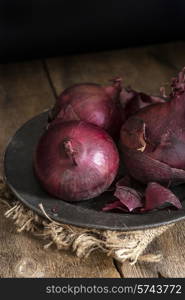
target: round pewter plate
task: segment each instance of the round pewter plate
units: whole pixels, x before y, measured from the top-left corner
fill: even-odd
[[[185,218],[185,185],[178,186],[173,190],[177,196],[181,199],[183,208],[179,210],[173,209],[169,209],[157,210],[142,214],[124,213],[102,212],[101,210],[105,203],[113,201],[113,195],[107,192],[93,199],[76,203],[70,203],[53,197],[43,190],[34,174],[33,167],[33,155],[39,139],[43,132],[46,125],[48,112],[44,112],[30,120],[26,123],[18,130],[9,143],[6,149],[4,159],[4,172],[6,182],[18,199],[28,207],[40,215],[44,215],[43,214],[38,205],[41,203],[49,217],[58,222],[66,224],[70,224],[82,227],[123,231],[145,229],[171,223]]]

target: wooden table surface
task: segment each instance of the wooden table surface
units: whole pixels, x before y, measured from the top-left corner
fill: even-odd
[[[53,104],[57,95],[65,88],[75,83],[82,82],[98,82],[106,85],[108,80],[117,76],[123,77],[125,85],[130,84],[133,88],[158,95],[160,86],[166,86],[170,78],[176,75],[179,70],[185,65],[185,42],[179,42],[174,43],[97,53],[76,55],[3,65],[0,66],[0,150],[1,158],[7,141],[24,122],[48,108]],[[54,248],[43,250],[44,242],[25,233],[17,234],[12,222],[3,216],[6,208],[4,204],[0,203],[0,277],[126,277],[185,277],[185,222],[179,223],[151,244],[149,251],[162,251],[164,258],[160,263],[137,263],[132,267],[127,261],[121,265],[99,252],[94,253],[87,260],[80,260],[71,253],[64,251],[58,251]]]

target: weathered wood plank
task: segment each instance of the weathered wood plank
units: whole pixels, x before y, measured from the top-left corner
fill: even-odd
[[[130,266],[128,262],[122,264],[118,264],[118,267],[122,276],[134,278],[135,277],[157,277],[174,278],[185,278],[185,249],[184,245],[185,237],[185,221],[181,221],[174,225],[171,229],[167,231],[153,242],[147,251],[147,253],[151,252],[152,253],[161,252],[163,256],[162,260],[157,263],[137,263],[133,266]]]
[[[157,247],[162,249],[164,257],[162,261],[155,266],[156,267],[156,271],[162,275],[164,277],[176,277],[185,278],[185,221],[181,221],[174,225],[174,227],[168,231],[164,233],[164,234],[161,238],[156,241],[156,245]]]
[[[0,277],[120,277],[111,259],[98,252],[85,261],[81,261],[72,254],[65,251],[57,251],[54,247],[47,250],[43,250],[44,243],[28,234],[17,234],[12,222],[4,218],[5,206],[0,203]],[[1,132],[0,137],[0,153],[1,159],[5,145],[16,129],[29,119],[52,105],[55,99],[47,77],[43,65],[40,61],[6,65],[0,66],[0,128]]]
[[[165,86],[169,82],[170,78],[176,75],[177,71],[185,65],[185,56],[184,58],[185,43],[181,42],[173,43],[149,46],[145,47],[135,48],[88,54],[66,56],[59,58],[51,58],[47,60],[47,64],[52,81],[58,95],[65,87],[66,87],[79,82],[96,82],[106,84],[108,80],[118,76],[122,77],[125,85],[130,85],[134,88],[140,90],[154,94],[159,94],[159,86]]]
[[[122,264],[118,264],[118,268],[122,277],[127,278],[157,278],[158,276],[157,272],[151,267],[153,266],[148,266],[148,263],[143,263],[145,262],[139,263],[139,262],[134,265],[132,265],[127,261]]]
[[[42,63],[38,61],[33,62],[17,64],[0,65],[0,128],[1,132],[0,139],[0,152],[1,158],[5,146],[7,142],[14,132],[25,122],[29,119],[51,106],[54,101],[54,98],[44,71],[42,67]]]

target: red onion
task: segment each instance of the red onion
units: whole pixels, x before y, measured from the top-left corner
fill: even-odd
[[[172,80],[172,90],[169,101],[165,103],[161,103],[153,104],[140,110],[134,115],[128,119],[122,127],[120,141],[122,152],[123,150],[124,161],[128,171],[131,176],[141,182],[146,183],[153,181],[168,184],[177,184],[185,182],[185,68],[179,74],[177,78]]]
[[[67,122],[59,122],[50,126],[48,130],[44,133],[39,142],[36,151],[34,162],[35,171],[37,176],[45,190],[52,195],[65,200],[70,201],[86,200],[97,196],[106,190],[111,184],[116,176],[119,164],[119,155],[116,147],[111,137],[102,129],[89,123],[81,121],[71,121]]]
[[[63,121],[80,120],[88,122],[98,126],[104,129],[114,138],[119,136],[120,129],[122,124],[122,114],[120,109],[119,98],[119,94],[121,90],[121,78],[117,78],[113,80],[113,85],[104,87],[100,85],[91,83],[87,83],[77,84],[66,89],[62,93],[58,98],[55,105],[50,114],[50,121],[60,117]]]

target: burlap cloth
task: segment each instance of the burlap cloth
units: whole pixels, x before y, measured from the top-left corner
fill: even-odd
[[[148,246],[155,238],[159,236],[172,226],[173,224],[143,230],[131,231],[121,231],[99,230],[83,228],[59,223],[52,220],[46,215],[45,218],[40,216],[20,203],[4,183],[2,179],[0,179],[0,201],[7,205],[7,210],[5,213],[5,217],[12,219],[17,228],[17,232],[21,232],[26,231],[38,236],[47,241],[44,247],[47,248],[52,245],[56,246],[58,250],[64,249],[67,250],[71,250],[79,257],[87,257],[93,251],[98,249],[117,260],[122,262],[128,259],[132,265],[137,262],[137,260],[148,262],[157,262],[162,259],[162,253],[151,253],[147,254],[146,250]],[[43,206],[41,204],[40,209],[45,213]]]

